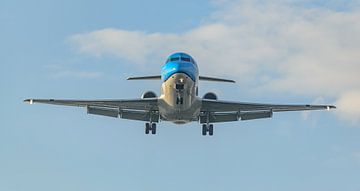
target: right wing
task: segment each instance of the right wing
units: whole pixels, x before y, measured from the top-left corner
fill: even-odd
[[[203,99],[202,102],[201,112],[210,114],[209,118],[210,122],[221,122],[243,120],[247,120],[264,118],[268,118],[272,117],[273,112],[297,111],[312,110],[321,110],[328,109],[326,110],[332,109],[337,107],[330,105],[296,105],[274,104],[251,103],[245,102],[233,102],[225,101],[211,100]],[[207,120],[205,115],[200,116],[200,121],[203,122]]]
[[[337,107],[330,105],[297,105],[275,104],[265,104],[259,103],[237,102],[226,101],[214,100],[208,100],[204,99],[203,101],[202,99],[202,109],[200,110],[206,111],[219,112],[224,111],[222,112],[233,111],[241,111],[245,112],[270,110],[274,112],[291,111],[313,110],[332,109]]]
[[[31,104],[38,103],[69,106],[86,107],[89,114],[101,115],[105,116],[114,117],[118,117],[128,119],[146,121],[150,121],[150,117],[153,122],[157,122],[159,117],[158,111],[157,98],[149,98],[145,99],[137,99],[121,100],[117,99],[111,100],[69,100],[47,99],[27,99],[23,101],[28,102]]]

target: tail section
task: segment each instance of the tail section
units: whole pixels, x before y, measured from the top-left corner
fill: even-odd
[[[153,76],[146,76],[132,77],[127,78],[127,80],[160,80],[161,78],[161,76],[159,75],[155,75]]]
[[[207,81],[220,82],[226,82],[235,83],[235,81],[233,80],[219,78],[203,76],[199,76],[199,80]],[[159,80],[161,79],[161,75],[155,75],[151,76],[146,76],[130,77],[126,79],[128,80]]]
[[[199,80],[209,81],[220,82],[226,82],[235,83],[235,81],[233,80],[219,78],[209,77],[203,76],[199,76]]]

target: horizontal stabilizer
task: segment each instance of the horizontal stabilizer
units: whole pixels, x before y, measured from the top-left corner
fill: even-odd
[[[235,81],[233,80],[219,78],[209,77],[203,76],[199,76],[199,80],[209,81],[222,82],[228,82],[235,83]]]
[[[161,78],[161,76],[159,75],[155,75],[153,76],[146,76],[132,77],[127,78],[127,80],[160,80]]]

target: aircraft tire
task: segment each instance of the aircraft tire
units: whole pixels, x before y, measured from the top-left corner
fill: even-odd
[[[147,123],[145,125],[145,134],[149,134],[150,130],[150,125],[151,124]]]
[[[204,136],[208,135],[207,134],[208,129],[206,124],[203,124],[202,127],[202,135]]]
[[[213,124],[210,124],[208,129],[210,137],[211,136],[213,136]]]
[[[152,123],[151,126],[151,132],[152,134],[156,134],[156,123]]]

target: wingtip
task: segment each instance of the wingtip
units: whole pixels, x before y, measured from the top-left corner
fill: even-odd
[[[33,99],[26,99],[22,101],[27,102],[30,104],[33,104]]]
[[[330,109],[336,109],[336,106],[332,105],[330,105],[328,106],[327,107],[328,112]]]

